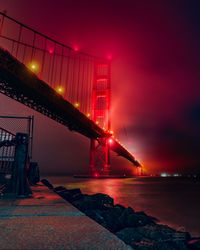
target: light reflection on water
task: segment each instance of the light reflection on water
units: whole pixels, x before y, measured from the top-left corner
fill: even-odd
[[[119,203],[125,206],[130,206],[137,211],[145,211],[146,213],[159,219],[162,223],[167,224],[176,228],[188,231],[195,236],[200,236],[200,182],[194,181],[193,179],[173,178],[149,178],[145,177],[139,178],[113,179],[94,179],[76,178],[65,176],[67,177],[54,177],[45,177],[55,186],[62,185],[68,188],[80,188],[83,193],[92,194],[101,192],[109,195],[114,198],[115,204]]]

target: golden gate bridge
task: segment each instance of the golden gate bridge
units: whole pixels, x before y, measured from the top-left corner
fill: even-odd
[[[111,127],[111,63],[109,59],[99,58],[78,50],[78,47],[73,48],[52,39],[8,16],[4,13],[0,12],[0,92],[13,99],[35,110],[68,127],[71,131],[75,131],[91,139],[90,154],[90,160],[89,175],[94,176],[108,176],[110,172],[110,149],[131,162],[138,169],[138,175],[140,175],[142,169],[141,165],[127,149],[116,139]]]

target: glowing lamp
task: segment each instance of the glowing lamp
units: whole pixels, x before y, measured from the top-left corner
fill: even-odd
[[[79,50],[78,46],[74,46],[74,51],[78,51]]]
[[[74,105],[77,109],[80,105],[80,104],[76,102]]]
[[[98,173],[94,173],[94,177],[98,177],[99,176]]]
[[[87,113],[87,117],[90,117],[90,113]]]
[[[99,123],[99,121],[96,121],[97,126]]]
[[[49,49],[49,54],[53,54],[53,49]]]
[[[59,86],[61,87],[57,87],[56,90],[57,92],[61,94],[61,93],[65,92],[64,91],[63,87]]]
[[[107,55],[107,59],[110,60],[112,59],[112,55],[108,54],[110,55]]]
[[[37,71],[38,67],[38,65],[34,62],[33,62],[29,64],[29,68],[32,69],[30,70],[34,72]]]
[[[108,141],[111,145],[113,143],[113,139],[110,138]]]

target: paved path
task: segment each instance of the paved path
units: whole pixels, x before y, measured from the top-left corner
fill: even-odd
[[[33,198],[13,200],[9,199],[0,199],[0,249],[18,249],[22,250],[35,249],[83,249],[87,250],[94,249],[105,250],[132,249],[114,235],[78,210],[69,203],[50,190],[43,185],[32,188],[33,194]]]

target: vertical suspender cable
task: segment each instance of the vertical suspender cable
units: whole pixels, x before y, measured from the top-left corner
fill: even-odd
[[[59,84],[62,85],[62,72],[63,64],[64,52],[64,48],[62,45],[61,59],[60,73],[60,75]]]
[[[40,76],[41,80],[42,80],[44,68],[45,61],[46,49],[47,43],[47,39],[45,38],[44,46],[43,53],[42,62],[41,71],[41,75]]]
[[[35,47],[34,49],[35,45],[36,35],[36,32],[34,32],[33,41],[32,45],[32,49],[30,61],[32,62],[34,54]]]
[[[53,89],[54,85],[53,81],[54,71],[55,57],[56,49],[56,43],[54,43],[53,57],[52,61],[53,60],[52,62],[50,76],[51,74],[50,79],[50,85]]]
[[[18,55],[19,45],[20,43],[22,30],[22,26],[20,24],[20,28],[17,42],[16,56],[17,59]]]
[[[70,62],[70,58],[71,50],[68,49],[67,62],[66,77],[65,82],[65,86],[66,90],[65,95],[66,100],[70,101],[69,100],[69,96],[68,98],[69,91],[68,87],[69,89],[69,72]]]

